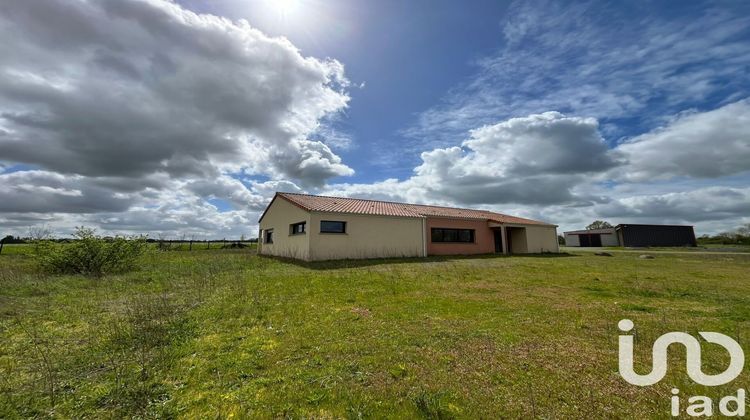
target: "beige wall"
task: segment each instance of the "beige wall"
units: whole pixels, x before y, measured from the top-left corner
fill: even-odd
[[[576,247],[580,246],[580,239],[579,235],[575,234],[571,234],[565,233],[564,235],[565,241],[565,245],[571,247]]]
[[[555,226],[538,226],[526,225],[526,244],[528,253],[559,252],[556,228]]]
[[[530,251],[528,247],[528,239],[527,241],[528,232],[525,226],[524,227],[506,226],[506,234],[509,238],[509,243],[510,247],[509,252],[512,254],[516,254],[533,253],[533,251]]]
[[[308,231],[310,242],[310,260],[347,259],[374,258],[383,257],[410,257],[423,256],[424,251],[423,232],[423,218],[412,218],[360,215],[334,213],[312,212]],[[321,220],[336,221],[343,221],[347,223],[345,234],[320,233],[320,224]]]
[[[307,260],[310,258],[309,252],[310,232],[311,227],[310,218],[310,213],[296,206],[285,199],[277,197],[273,202],[260,223],[261,235],[259,243],[259,253],[265,255],[269,255]],[[290,224],[297,223],[303,221],[307,223],[306,234],[290,235]],[[272,244],[263,243],[265,236],[263,232],[267,229],[274,229],[274,238]]]
[[[619,246],[619,239],[617,233],[616,233],[614,228],[613,228],[611,233],[609,234],[601,234],[601,238],[602,246],[606,247],[611,246]]]

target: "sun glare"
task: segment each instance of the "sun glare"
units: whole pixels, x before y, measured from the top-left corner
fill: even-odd
[[[288,16],[294,13],[299,7],[299,0],[269,0],[278,13],[284,16]]]

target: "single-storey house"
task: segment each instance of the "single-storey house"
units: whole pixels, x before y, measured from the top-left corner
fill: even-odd
[[[556,225],[488,211],[338,197],[331,197],[289,193],[277,193],[260,218],[259,254],[286,257],[310,261],[315,260],[375,258],[384,257],[421,257],[431,255],[508,254],[559,252]]]
[[[612,228],[564,232],[565,245],[573,247],[599,247],[606,246],[643,247],[654,247],[697,246],[693,226],[675,225],[620,224]]]

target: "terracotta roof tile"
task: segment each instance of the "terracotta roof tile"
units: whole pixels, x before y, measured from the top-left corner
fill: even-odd
[[[550,225],[544,222],[507,215],[490,211],[434,206],[361,199],[338,197],[321,196],[291,193],[278,193],[277,195],[308,211],[313,211],[358,214],[405,217],[442,217],[486,220],[501,223],[515,223],[519,224]]]

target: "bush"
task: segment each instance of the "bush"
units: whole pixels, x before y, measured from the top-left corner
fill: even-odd
[[[128,271],[135,268],[137,260],[146,250],[146,237],[121,237],[105,238],[95,234],[95,229],[79,227],[74,235],[75,240],[66,244],[49,241],[42,241],[37,244],[35,255],[39,266],[43,271],[53,274],[80,274],[98,277],[108,274]]]

